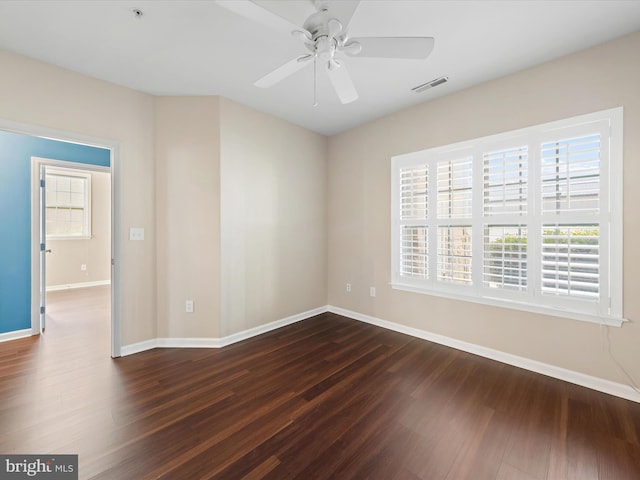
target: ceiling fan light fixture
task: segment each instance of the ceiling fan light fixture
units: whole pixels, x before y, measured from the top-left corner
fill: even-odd
[[[412,91],[416,93],[420,93],[431,88],[441,85],[448,82],[448,77],[443,76],[417,86],[412,88]]]

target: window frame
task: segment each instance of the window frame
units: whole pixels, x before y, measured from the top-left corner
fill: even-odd
[[[59,205],[50,205],[47,201],[48,176],[66,177],[70,179],[79,178],[84,181],[83,212],[83,224],[82,233],[78,235],[68,235],[48,234],[48,227],[46,236],[47,240],[86,240],[92,238],[91,223],[91,189],[92,177],[91,173],[64,167],[46,167],[45,172],[45,216],[48,208],[59,207]],[[65,208],[72,208],[70,206]]]
[[[598,323],[619,326],[624,322],[622,297],[623,211],[622,173],[623,167],[623,108],[619,107],[525,128],[392,157],[391,162],[391,287],[396,289]],[[587,135],[588,130],[601,132],[599,167],[599,210],[598,214],[561,213],[554,216],[542,214],[542,174],[541,155],[542,145],[551,141],[557,142],[575,135]],[[599,228],[599,295],[597,301],[542,294],[542,227],[549,224],[590,224],[597,221]],[[485,215],[484,200],[484,155],[522,147],[527,147],[527,188],[526,213]],[[521,291],[483,286],[485,263],[485,226],[508,227],[518,225],[527,229],[526,260],[526,291]],[[437,166],[439,162],[456,160],[465,157],[472,157],[472,214],[470,218],[438,218]],[[472,239],[472,285],[438,282],[436,274],[438,241],[437,234],[439,226],[464,226],[471,225]],[[427,165],[427,218],[401,219],[400,176],[402,169],[419,167]],[[426,228],[429,248],[427,255],[428,273],[427,278],[412,278],[401,274],[401,228],[412,225]]]

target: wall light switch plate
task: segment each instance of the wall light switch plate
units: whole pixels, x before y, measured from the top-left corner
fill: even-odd
[[[144,240],[144,228],[136,227],[131,227],[130,230],[130,234],[129,239],[135,241],[140,241]]]

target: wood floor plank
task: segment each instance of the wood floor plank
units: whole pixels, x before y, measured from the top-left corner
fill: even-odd
[[[286,480],[308,479],[459,480],[623,480],[640,478],[640,405],[453,349],[328,313],[219,349],[156,349],[117,359],[109,359],[108,286],[51,293],[47,332],[43,336],[0,343],[0,451],[4,453],[78,453],[81,479],[136,480],[158,478],[169,480],[217,479]]]
[[[530,475],[522,471],[515,467],[503,462],[497,475],[496,480],[539,480],[538,478]]]
[[[499,412],[484,408],[478,422],[468,434],[468,440],[460,451],[454,462],[454,465],[447,475],[447,479],[454,480],[460,478],[493,479],[497,478],[505,453],[508,447],[514,440],[511,430],[511,419]]]

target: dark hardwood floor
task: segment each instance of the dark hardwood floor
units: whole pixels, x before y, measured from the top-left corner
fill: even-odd
[[[87,479],[348,479],[500,479],[610,479],[640,479],[640,404],[628,401],[328,313],[221,349],[158,349],[114,360],[109,358],[108,288],[98,287],[81,292],[57,292],[50,295],[48,327],[45,336],[0,343],[0,453],[79,453],[80,478]]]

